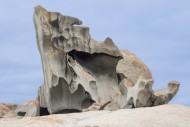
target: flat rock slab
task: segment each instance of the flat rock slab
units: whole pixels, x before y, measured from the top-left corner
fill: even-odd
[[[13,118],[6,118],[0,119],[0,127],[190,127],[190,107],[183,106],[179,105],[161,105],[163,106],[151,107],[144,108],[128,109],[123,109],[115,111],[94,111],[79,113],[62,114],[45,116],[39,117],[35,117]]]

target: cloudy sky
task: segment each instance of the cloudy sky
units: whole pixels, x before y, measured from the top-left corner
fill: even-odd
[[[83,0],[79,2],[79,0],[25,0],[0,0],[0,80],[0,103],[4,102],[9,103],[21,103],[28,100],[36,98],[38,88],[43,82],[43,78],[40,57],[37,47],[33,22],[32,18],[34,7],[40,4],[50,11],[58,11],[65,15],[68,15],[76,17],[82,20],[84,26],[89,26],[91,35],[96,40],[102,41],[107,37],[111,37],[115,43],[119,48],[129,50],[136,54],[141,60],[148,65],[152,72],[155,81],[153,89],[160,89],[166,87],[168,82],[172,80],[178,80],[181,84],[179,92],[170,103],[175,104],[180,104],[190,106],[190,6],[190,0],[108,0]]]

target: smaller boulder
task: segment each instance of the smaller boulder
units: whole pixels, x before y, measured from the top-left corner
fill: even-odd
[[[39,116],[39,110],[40,112],[39,103],[37,100],[30,100],[32,101],[28,101],[23,104],[18,106],[16,110],[14,111],[14,115],[19,116],[23,116],[32,117]]]
[[[11,111],[8,107],[2,104],[0,104],[0,118],[3,118],[7,113]]]
[[[7,107],[12,111],[14,111],[18,106],[18,104],[5,103],[2,103],[3,105]]]

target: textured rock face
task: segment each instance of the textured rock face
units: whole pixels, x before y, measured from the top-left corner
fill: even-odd
[[[42,60],[44,75],[44,82],[43,86],[39,90],[39,98],[41,107],[47,107],[49,112],[52,113],[60,112],[60,110],[69,109],[81,110],[89,107],[92,103],[97,102],[101,104],[105,104],[113,98],[113,93],[119,93],[118,83],[117,79],[116,66],[118,62],[122,57],[122,56],[119,50],[114,44],[110,38],[106,39],[104,43],[99,43],[94,40],[90,37],[88,28],[74,25],[81,24],[81,21],[73,17],[63,16],[59,13],[52,12],[48,12],[41,7],[36,7],[34,15],[34,20],[36,29],[37,37],[38,44]]]
[[[34,13],[34,19],[38,48],[41,56],[44,78],[44,84],[39,89],[38,99],[40,108],[47,108],[49,114],[65,112],[65,110],[87,111],[92,110],[116,110],[122,108],[130,108],[152,106],[164,104],[171,100],[177,92],[179,87],[179,82],[170,82],[168,88],[154,92],[152,89],[153,79],[150,71],[147,66],[129,51],[120,51],[110,38],[106,38],[104,42],[99,42],[91,38],[88,27],[81,26],[82,22],[76,18],[68,16],[64,16],[57,12],[49,12],[40,6],[36,6]]]
[[[0,104],[0,118],[4,117],[9,111],[10,113],[10,109],[6,106],[2,104]]]
[[[190,127],[190,107],[188,107],[177,105],[164,105],[160,106],[152,107],[133,109],[122,109],[115,111],[94,111],[79,113],[63,114],[53,115],[38,117],[26,117],[21,119],[19,118],[8,118],[0,119],[0,127]]]
[[[18,105],[14,104],[6,104],[2,103],[1,105],[0,103],[0,118],[6,117],[4,116],[11,112],[15,110],[16,109]]]
[[[18,106],[16,110],[14,112],[14,116],[28,116],[33,117],[41,115],[39,114],[40,110],[39,102],[36,100],[31,100],[33,101],[28,101],[23,104]]]

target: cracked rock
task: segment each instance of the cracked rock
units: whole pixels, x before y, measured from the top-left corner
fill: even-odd
[[[44,82],[42,86],[40,86],[38,93],[39,109],[47,109],[47,113],[53,114],[58,113],[62,113],[70,111],[78,111],[105,110],[115,110],[125,108],[129,108],[148,107],[167,103],[174,97],[178,90],[179,86],[179,82],[170,82],[168,88],[163,90],[155,91],[152,90],[153,80],[152,74],[147,66],[131,52],[126,50],[119,50],[110,37],[101,42],[97,41],[90,36],[88,27],[82,26],[82,21],[73,17],[63,15],[57,12],[49,12],[41,6],[36,6],[33,17],[35,26],[38,47],[41,57],[44,78]],[[35,112],[35,116],[40,114]]]

